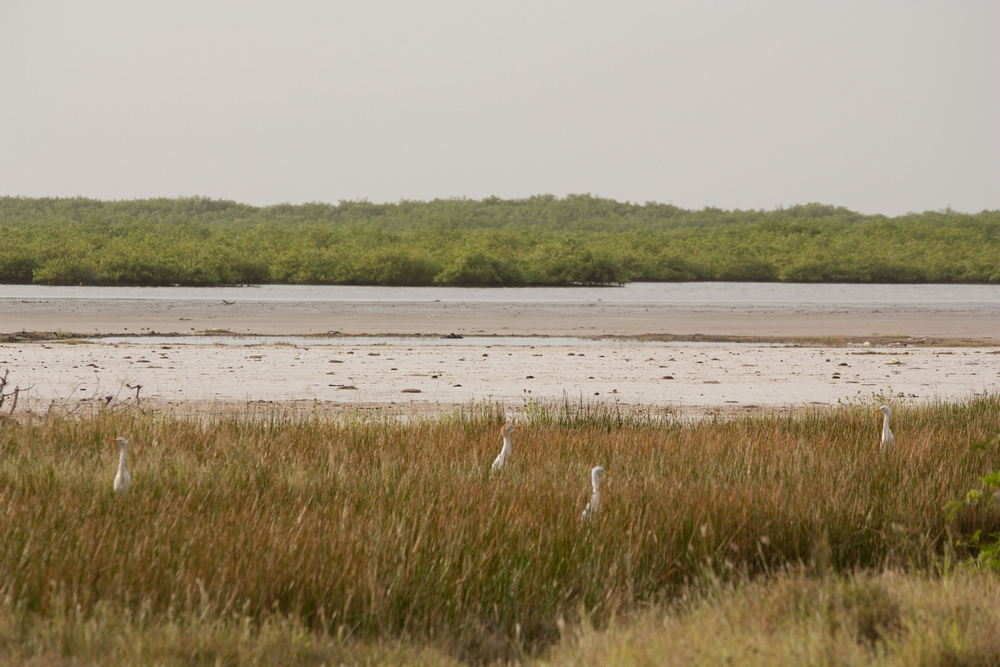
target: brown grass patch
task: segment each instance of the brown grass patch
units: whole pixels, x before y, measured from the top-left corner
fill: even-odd
[[[865,405],[684,425],[653,415],[622,415],[609,408],[556,409],[537,406],[515,438],[513,460],[501,476],[491,480],[488,467],[500,447],[496,432],[505,415],[493,405],[469,408],[447,418],[411,420],[358,414],[330,420],[263,407],[194,418],[128,409],[38,423],[0,423],[0,598],[18,618],[43,619],[72,613],[86,619],[101,613],[147,619],[242,619],[258,628],[282,618],[338,638],[430,641],[468,659],[515,658],[558,640],[558,619],[575,620],[582,610],[589,622],[600,624],[648,604],[671,599],[704,576],[740,582],[798,564],[818,572],[929,566],[939,559],[945,540],[944,504],[963,495],[986,472],[1000,465],[998,451],[969,449],[996,431],[1000,397],[983,396],[955,405],[893,406],[897,447],[885,457],[878,452],[879,422]],[[589,469],[599,463],[616,475],[604,490],[599,520],[583,528],[577,520],[589,494]],[[110,492],[118,451],[103,440],[118,433],[129,438],[133,488],[121,499]],[[856,616],[874,610],[861,635],[876,642],[892,610],[865,593],[853,601]],[[1000,529],[1000,518],[992,508],[973,508],[959,516],[955,529]]]

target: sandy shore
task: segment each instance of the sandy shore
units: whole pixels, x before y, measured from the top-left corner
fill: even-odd
[[[67,406],[111,396],[116,405],[133,400],[134,392],[127,385],[141,384],[140,398],[164,403],[202,401],[318,401],[324,404],[380,404],[430,409],[488,399],[516,407],[528,400],[617,401],[624,405],[670,406],[682,409],[713,407],[737,408],[824,405],[881,394],[920,400],[963,398],[977,392],[1000,390],[1000,347],[968,348],[839,348],[657,345],[631,342],[570,345],[408,346],[402,345],[195,345],[24,343],[0,345],[0,372],[9,371],[8,391],[16,385],[25,389],[22,405],[43,405],[56,399]]]

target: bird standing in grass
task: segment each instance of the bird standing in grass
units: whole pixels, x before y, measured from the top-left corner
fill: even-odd
[[[889,426],[889,421],[891,412],[889,406],[882,406],[882,407],[873,411],[875,414],[880,412],[884,415],[882,428],[880,449],[883,453],[893,446],[895,439],[893,434]]]
[[[511,435],[514,430],[522,427],[518,424],[514,424],[512,419],[508,419],[501,431],[501,435],[503,442],[501,451],[492,464],[491,469],[491,475],[496,473],[502,469],[506,464],[508,459],[511,455],[512,450]]]
[[[599,508],[600,495],[599,488],[601,478],[606,476],[613,477],[611,473],[605,471],[603,467],[597,466],[592,469],[591,474],[592,486],[593,492],[590,500],[581,514],[581,521],[586,522],[590,521],[597,512]]]
[[[118,470],[114,480],[114,490],[117,496],[126,492],[131,484],[131,476],[126,466],[126,458],[127,440],[123,437],[119,437],[107,440],[110,443],[114,443],[120,446],[120,454]]]

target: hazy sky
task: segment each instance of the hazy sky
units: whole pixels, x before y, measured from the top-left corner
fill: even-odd
[[[872,213],[894,214],[950,207],[966,212],[1000,207],[1000,2],[693,1],[689,2],[376,2],[52,2],[4,0],[0,4],[0,195],[73,196],[113,199],[201,195],[255,204],[416,199],[585,193],[622,200],[671,202],[681,207],[768,208],[818,201]]]

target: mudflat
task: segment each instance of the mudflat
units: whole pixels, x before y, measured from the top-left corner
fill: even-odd
[[[89,335],[102,334],[189,333],[224,330],[237,334],[284,335],[318,335],[334,332],[350,335],[489,335],[548,336],[723,336],[780,339],[821,336],[854,338],[889,337],[992,341],[1000,343],[1000,303],[861,304],[797,303],[769,303],[758,305],[715,303],[614,303],[612,299],[598,303],[435,302],[368,302],[312,301],[121,299],[0,299],[0,334],[24,331],[58,331]]]

